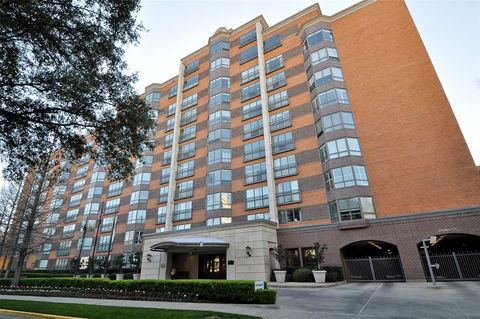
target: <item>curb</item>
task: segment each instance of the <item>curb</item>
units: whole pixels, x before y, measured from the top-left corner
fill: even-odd
[[[8,315],[15,316],[19,318],[38,319],[84,319],[86,318],[73,317],[57,315],[49,314],[45,314],[28,312],[20,311],[5,309],[0,309],[0,314],[4,315]]]
[[[271,282],[267,283],[267,287],[270,288],[301,288],[306,288],[310,289],[319,288],[328,288],[340,285],[345,283],[345,281],[339,281],[341,282],[323,283],[307,283],[293,282],[281,283]]]

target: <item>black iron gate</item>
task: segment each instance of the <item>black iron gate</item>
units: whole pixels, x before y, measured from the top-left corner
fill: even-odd
[[[439,264],[439,269],[433,268],[433,270],[436,280],[440,281],[461,280],[480,280],[480,252],[449,252],[445,253],[430,253],[431,264]],[[430,275],[427,264],[426,258],[423,254],[421,258],[424,271],[427,281],[431,281]]]
[[[369,257],[350,258],[344,259],[346,281],[405,281],[405,279],[401,263],[400,256]]]

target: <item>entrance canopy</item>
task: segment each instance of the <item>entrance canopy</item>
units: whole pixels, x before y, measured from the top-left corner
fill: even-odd
[[[156,244],[152,245],[150,249],[151,251],[168,252],[179,252],[183,253],[187,252],[197,252],[214,251],[223,250],[229,247],[229,243],[217,238],[211,237],[207,237],[193,236],[191,237],[179,237],[166,239]]]

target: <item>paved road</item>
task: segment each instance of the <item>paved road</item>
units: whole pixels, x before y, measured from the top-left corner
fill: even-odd
[[[270,319],[373,319],[424,319],[480,319],[480,282],[461,282],[441,283],[442,288],[438,289],[429,288],[429,284],[423,283],[384,283],[346,284],[328,288],[314,288],[304,289],[288,288],[278,289],[278,298],[277,305],[236,305],[154,302],[73,298],[24,297],[20,296],[0,296],[0,308],[2,299],[22,299],[71,303],[96,304],[114,306],[146,307],[155,308],[209,310],[254,315]]]

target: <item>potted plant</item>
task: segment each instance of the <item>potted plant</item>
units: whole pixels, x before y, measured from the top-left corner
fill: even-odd
[[[279,270],[274,270],[276,281],[280,283],[285,282],[286,272],[286,270],[283,270],[282,265],[284,261],[287,257],[287,251],[280,245],[274,248],[273,249],[273,254],[274,258],[279,262],[280,268]]]
[[[320,245],[319,242],[315,242],[313,247],[314,255],[313,257],[315,262],[315,270],[312,271],[314,276],[315,282],[320,283],[325,283],[326,279],[326,270],[323,270],[324,256],[325,252],[328,248],[326,244]]]
[[[106,256],[100,256],[94,259],[94,268],[106,272],[110,266],[110,263]],[[103,272],[101,275],[101,278],[105,278],[105,274]]]
[[[142,259],[142,255],[140,252],[136,252],[136,253],[130,255],[129,258],[129,262],[132,267],[134,270],[133,279],[135,280],[139,280],[140,278],[140,274]]]
[[[115,256],[112,261],[112,266],[113,268],[116,272],[116,280],[123,280],[124,278],[123,269],[125,265],[125,261],[122,254],[117,256]]]

